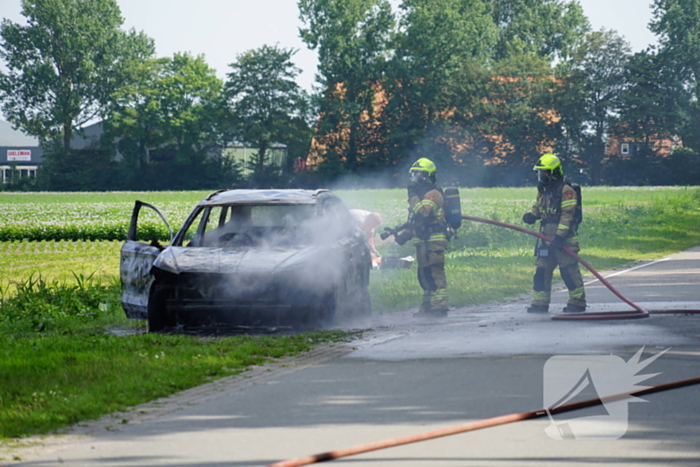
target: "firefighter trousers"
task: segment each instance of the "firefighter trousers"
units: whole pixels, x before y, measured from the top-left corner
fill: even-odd
[[[417,276],[419,284],[423,290],[422,302],[420,308],[421,311],[448,309],[447,282],[445,272],[445,257],[444,253],[445,247],[444,242],[434,242],[424,241],[415,243],[418,268]]]
[[[545,257],[539,255],[536,260],[536,270],[533,280],[533,289],[534,293],[532,305],[550,305],[553,273],[558,266],[563,280],[568,290],[569,296],[568,305],[586,306],[586,300],[583,280],[577,260],[562,250],[558,250],[556,253]],[[575,253],[579,252],[578,244],[567,244],[566,246]]]

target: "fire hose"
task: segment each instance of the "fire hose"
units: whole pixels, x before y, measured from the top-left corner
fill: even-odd
[[[562,250],[571,256],[587,269],[604,285],[620,299],[635,309],[637,311],[621,311],[588,313],[561,314],[552,316],[551,320],[597,320],[646,318],[653,314],[670,314],[674,313],[693,314],[699,314],[700,310],[658,310],[648,311],[634,303],[625,297],[618,291],[588,263],[567,247],[563,245]],[[539,238],[547,242],[551,242],[551,239],[539,233],[520,227],[497,221],[475,217],[462,215],[462,219],[499,226],[522,232]]]
[[[298,467],[337,459],[369,452],[443,437],[521,421],[542,418],[548,416],[582,409],[631,397],[636,397],[678,388],[700,384],[700,377],[662,384],[639,390],[601,397],[547,409],[505,415],[412,435],[374,442],[279,462],[268,465],[267,467]],[[620,293],[590,265],[564,245],[562,249],[590,271],[594,276],[617,296],[637,311],[589,313],[551,316],[553,320],[600,319],[628,319],[649,317],[650,313],[700,313],[700,310],[678,310],[648,311],[632,302]],[[524,228],[496,221],[469,216],[461,216],[466,220],[485,223],[516,230],[539,238],[550,243],[550,238]]]
[[[630,397],[637,397],[645,395],[688,386],[700,384],[700,377],[687,379],[658,385],[643,389],[595,398],[556,407],[527,412],[509,414],[426,432],[354,446],[270,464],[266,467],[296,467],[334,460],[340,458],[438,438],[521,421],[541,418],[582,409],[620,400]]]

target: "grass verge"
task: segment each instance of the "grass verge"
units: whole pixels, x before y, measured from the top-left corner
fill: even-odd
[[[295,355],[308,350],[319,344],[350,339],[354,333],[338,331],[309,332],[295,335],[247,335],[213,338],[178,335],[145,334],[145,322],[126,319],[120,305],[120,287],[115,283],[103,285],[93,277],[76,276],[74,283],[46,281],[39,275],[16,284],[17,294],[3,299],[0,306],[0,440],[45,433],[161,397],[223,377],[237,374],[249,367],[269,360]]]
[[[85,420],[96,419],[102,415],[136,405],[226,376],[238,374],[252,365],[259,365],[272,358],[281,358],[309,350],[319,343],[346,338],[347,333],[326,331],[284,336],[237,336],[214,339],[206,339],[187,336],[144,334],[129,336],[90,334],[64,335],[39,335],[8,339],[0,347],[0,378],[3,382],[0,400],[0,438],[20,437],[47,432]]]

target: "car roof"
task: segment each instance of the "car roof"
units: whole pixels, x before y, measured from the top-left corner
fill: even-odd
[[[322,189],[313,190],[295,189],[236,189],[232,190],[220,190],[209,195],[198,204],[202,206],[236,204],[315,204],[319,195],[324,193],[331,194],[330,190]]]

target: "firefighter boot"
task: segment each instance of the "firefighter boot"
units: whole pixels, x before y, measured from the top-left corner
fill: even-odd
[[[548,313],[549,309],[549,305],[533,304],[525,310],[529,313]]]
[[[567,304],[562,311],[565,313],[576,313],[585,312],[586,310],[586,306]]]
[[[424,318],[431,317],[432,315],[432,310],[431,305],[429,299],[426,303],[425,299],[421,304],[417,313],[413,314],[414,319],[415,318]]]

